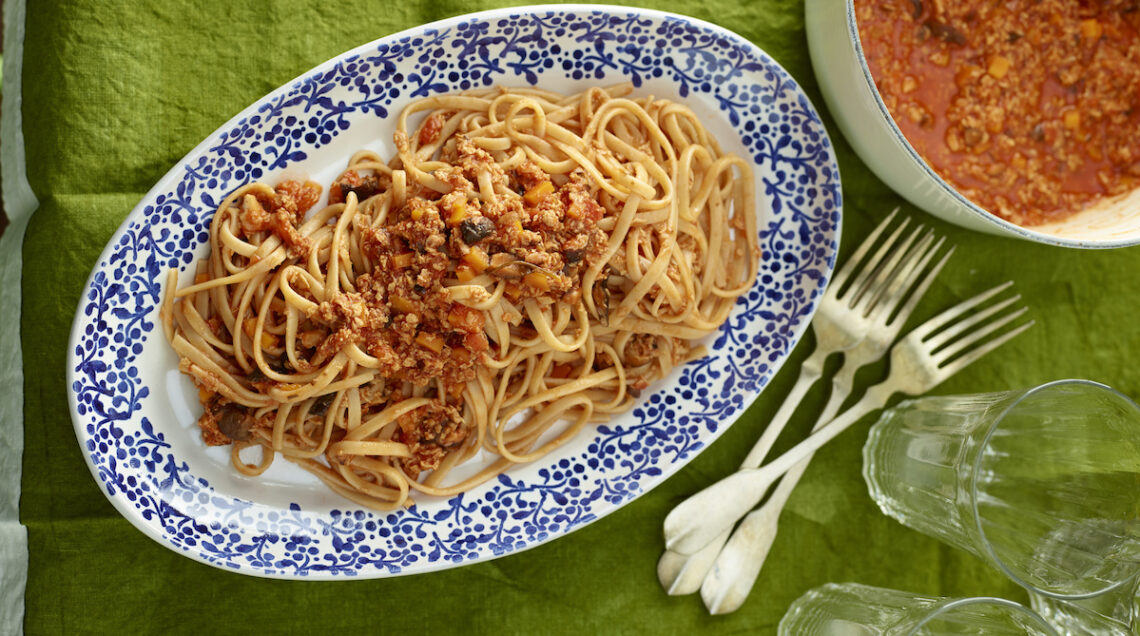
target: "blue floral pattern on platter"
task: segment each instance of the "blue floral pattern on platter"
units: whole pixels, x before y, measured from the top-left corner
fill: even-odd
[[[666,479],[717,437],[754,400],[804,332],[835,262],[841,212],[840,182],[833,150],[817,113],[789,74],[752,44],[716,26],[681,16],[629,8],[567,5],[500,10],[446,20],[379,40],[329,61],[246,109],[183,159],[131,213],[103,253],[88,282],[73,326],[69,358],[69,395],[77,435],[91,469],[111,502],[135,525],[167,547],[214,566],[261,576],[316,579],[386,576],[437,569],[507,554],[555,538],[606,515]],[[224,195],[241,184],[307,165],[322,148],[345,149],[344,159],[358,146],[345,135],[366,120],[390,120],[413,98],[495,85],[533,85],[557,89],[630,81],[636,90],[704,104],[719,114],[756,165],[761,211],[762,274],[709,345],[711,355],[683,367],[626,415],[581,436],[563,452],[506,474],[474,491],[447,500],[426,498],[409,510],[385,514],[363,510],[329,492],[329,508],[311,509],[297,503],[277,505],[222,492],[190,467],[194,459],[178,451],[175,436],[195,435],[190,429],[167,424],[170,415],[153,404],[167,368],[150,368],[143,351],[167,347],[157,316],[166,269],[185,268],[203,253],[210,217]]]

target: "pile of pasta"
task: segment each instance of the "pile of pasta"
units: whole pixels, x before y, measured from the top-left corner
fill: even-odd
[[[208,444],[230,444],[232,463],[243,475],[260,476],[279,455],[311,471],[334,491],[364,506],[386,511],[411,504],[414,493],[446,497],[475,487],[516,464],[536,461],[588,427],[630,409],[642,391],[684,362],[706,354],[698,342],[721,327],[738,298],[756,282],[760,256],[752,170],[747,160],[724,152],[688,106],[663,99],[631,97],[631,86],[615,86],[567,96],[536,89],[494,89],[421,99],[404,108],[396,124],[394,157],[359,151],[327,192],[314,184],[247,184],[222,201],[211,222],[208,254],[192,273],[193,281],[179,289],[178,272],[170,272],[161,314],[167,337],[197,387],[203,407],[201,428]]]

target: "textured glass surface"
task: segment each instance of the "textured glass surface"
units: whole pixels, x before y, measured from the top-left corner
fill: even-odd
[[[1134,575],[1140,568],[1140,413],[1132,400],[1102,385],[1083,381],[1063,381],[1024,391],[914,399],[885,412],[872,429],[864,453],[864,473],[871,494],[884,512],[910,527],[991,561],[1022,585],[1051,595],[1074,596],[1096,594]]]
[[[1134,636],[1140,629],[1140,577],[1136,577],[1123,585],[1091,598],[1076,600],[1063,600],[1036,594],[1030,594],[1032,607],[1064,636]]]
[[[952,599],[928,596],[852,583],[836,584],[832,583],[809,591],[792,604],[779,625],[779,635],[784,636],[944,636],[966,634],[981,634],[1000,636],[1050,635],[1055,634],[1042,619],[1031,610],[1010,601],[988,598]]]

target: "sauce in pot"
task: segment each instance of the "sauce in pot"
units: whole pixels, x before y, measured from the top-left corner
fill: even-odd
[[[966,197],[997,216],[1026,227],[1055,221],[1140,185],[1140,0],[854,0],[862,47],[877,87],[902,133],[932,168]]]

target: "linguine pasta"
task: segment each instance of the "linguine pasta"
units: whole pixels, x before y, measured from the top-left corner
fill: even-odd
[[[752,170],[745,160],[723,152],[690,108],[664,99],[630,98],[628,85],[565,96],[537,89],[494,89],[433,97],[412,103],[398,117],[394,158],[359,151],[329,188],[326,207],[313,211],[324,190],[313,182],[251,183],[226,196],[211,221],[208,257],[198,264],[192,283],[178,290],[178,273],[171,270],[161,314],[167,337],[197,387],[204,411],[199,423],[207,444],[230,444],[233,467],[246,475],[261,475],[278,454],[316,474],[329,488],[367,507],[388,510],[409,505],[414,492],[446,497],[473,488],[516,464],[534,461],[571,439],[584,427],[630,409],[640,391],[679,364],[705,354],[695,342],[716,330],[757,276],[759,256]],[[452,470],[482,452],[494,458],[475,471]],[[241,451],[260,446],[260,460],[250,465]]]

